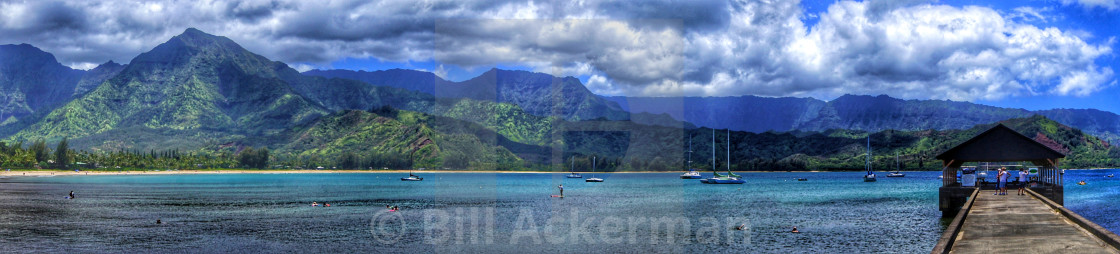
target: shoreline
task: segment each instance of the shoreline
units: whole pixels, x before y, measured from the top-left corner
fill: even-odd
[[[409,170],[311,170],[304,169],[300,170],[275,170],[224,169],[220,170],[160,170],[104,171],[96,170],[84,171],[62,170],[24,170],[0,171],[0,176],[70,176],[93,175],[184,175],[207,174],[341,174],[398,173],[402,174],[409,173]],[[472,173],[495,174],[521,173],[534,174],[566,174],[571,172],[565,171],[509,171],[481,170],[477,171],[469,170],[426,170],[424,171],[410,171],[416,174],[451,173]],[[857,172],[855,171],[736,171],[734,172],[747,174],[752,173],[810,173],[833,172]],[[618,172],[576,172],[582,174],[607,174],[618,173],[623,174],[646,173],[680,173],[675,171],[620,171]],[[1105,170],[1111,168],[1101,168],[1099,169],[1066,169],[1069,170]],[[904,172],[937,172],[935,171],[900,171]]]

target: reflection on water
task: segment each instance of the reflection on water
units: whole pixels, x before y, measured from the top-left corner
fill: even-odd
[[[559,252],[563,251],[642,252],[748,251],[753,252],[893,252],[914,253],[930,251],[947,224],[937,209],[938,172],[908,172],[906,178],[885,178],[873,183],[862,182],[861,173],[824,173],[745,173],[745,185],[704,185],[695,180],[678,179],[678,173],[641,174],[637,173],[597,174],[605,183],[590,183],[556,174],[504,174],[425,173],[423,182],[401,182],[401,174],[362,174],[188,175],[13,177],[0,179],[0,242],[17,250],[52,252],[94,251],[99,252],[174,250],[193,252],[230,251],[275,252],[287,251],[408,252]],[[1066,192],[1070,207],[1088,217],[1117,211],[1089,208],[1115,198],[1117,193],[1098,197],[1071,190]],[[561,183],[565,188],[565,198],[552,198]],[[310,207],[311,202],[329,203],[332,207]],[[385,205],[401,206],[401,211],[388,212]],[[1103,199],[1074,206],[1075,200]],[[73,189],[78,199],[63,199]],[[788,233],[796,225],[801,233]],[[747,226],[741,231],[733,228],[740,225]],[[802,176],[810,181],[795,181]]]

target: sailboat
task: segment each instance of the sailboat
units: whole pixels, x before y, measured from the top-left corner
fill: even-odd
[[[905,177],[905,174],[900,173],[900,167],[898,154],[896,151],[896,171],[888,174],[887,177]]]
[[[691,166],[692,145],[692,136],[690,135],[689,149],[688,154],[689,152],[687,164],[688,162],[688,172],[681,174],[680,177],[682,179],[702,179],[702,177],[700,173],[693,168]]]
[[[746,182],[740,178],[740,176],[733,173],[730,169],[730,139],[729,141],[730,134],[728,129],[728,138],[727,145],[728,143],[727,154],[727,166],[728,176],[722,176],[718,174],[715,170],[715,153],[714,129],[713,131],[713,171],[714,177],[706,179],[701,179],[701,182],[707,184],[742,184]]]
[[[978,181],[982,182],[986,182],[986,181],[988,174],[988,166],[986,161],[984,164],[983,171],[979,171],[979,165],[981,164],[978,164],[976,173]]]
[[[605,179],[594,177],[593,176],[591,177],[586,179],[585,181],[588,182],[603,182],[604,180]],[[593,172],[595,171],[597,158],[595,157],[593,157]]]
[[[867,152],[865,164],[866,174],[863,178],[864,182],[875,182],[876,180],[876,176],[873,172],[872,169],[871,158],[870,135],[869,135],[867,139]]]
[[[410,172],[408,177],[400,178],[401,181],[421,181],[424,179],[421,177],[413,174],[412,169],[410,169]]]
[[[575,156],[571,157],[571,169],[570,167],[571,172],[568,176],[567,174],[567,178],[582,178],[582,175],[579,174],[574,171],[574,157]]]

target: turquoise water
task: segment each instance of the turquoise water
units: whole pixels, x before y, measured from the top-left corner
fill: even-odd
[[[268,252],[316,251],[347,252],[608,252],[795,252],[926,253],[935,244],[945,225],[937,208],[938,172],[907,172],[906,178],[883,178],[874,183],[861,182],[862,173],[825,172],[821,173],[745,173],[746,185],[705,185],[696,180],[677,179],[678,173],[635,173],[597,174],[605,183],[587,183],[580,179],[566,179],[563,174],[500,173],[425,173],[423,182],[401,182],[402,174],[252,174],[14,177],[0,178],[0,242],[10,250],[32,250],[44,252],[140,252],[170,250],[192,252],[235,251]],[[1115,206],[1103,203],[1117,198],[1115,191],[1102,197],[1072,188],[1067,193],[1067,205],[1091,219],[1116,211]],[[558,184],[565,184],[565,198],[553,198]],[[1088,185],[1098,191],[1116,190],[1103,183]],[[70,201],[62,198],[72,189],[79,198]],[[402,211],[387,212],[386,205],[400,205]],[[310,207],[310,202],[329,203],[332,207]],[[788,233],[796,225],[802,233]],[[804,182],[793,180],[799,177],[809,178]],[[1116,226],[1116,220],[1101,225]],[[746,230],[732,229],[743,224]]]
[[[1120,214],[1120,183],[1120,177],[1105,177],[1110,174],[1120,175],[1120,169],[1109,169],[1105,170],[1067,170],[1064,178],[1065,184],[1065,207],[1113,232],[1120,232],[1120,218],[1116,217]],[[1082,180],[1086,181],[1087,185],[1077,185],[1076,183]]]

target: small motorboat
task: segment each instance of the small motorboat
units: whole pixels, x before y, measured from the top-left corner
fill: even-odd
[[[904,174],[897,172],[892,172],[888,174],[887,177],[905,177],[905,174]]]
[[[809,179],[805,178],[798,178],[795,180],[800,181],[806,181]]]
[[[701,179],[703,178],[699,172],[694,169],[690,169],[689,171],[680,175],[681,180],[682,179]]]
[[[1114,174],[1110,174],[1105,177],[1107,177],[1111,178],[1114,177]]]

